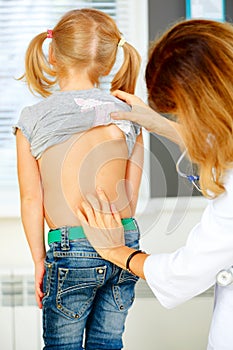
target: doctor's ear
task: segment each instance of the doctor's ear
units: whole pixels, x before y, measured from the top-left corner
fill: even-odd
[[[49,63],[54,66],[56,65],[56,59],[54,53],[54,51],[51,43],[49,46],[49,53],[48,60],[49,58]]]

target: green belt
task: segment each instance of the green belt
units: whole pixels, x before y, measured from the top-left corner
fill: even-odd
[[[69,227],[68,230],[68,236],[69,240],[75,240],[83,238],[86,238],[84,231],[82,227],[83,226],[75,226],[73,227]],[[59,229],[51,230],[48,233],[48,244],[50,244],[56,242],[61,242],[62,233],[61,229],[57,228]],[[125,218],[121,220],[125,231],[130,230],[137,230],[137,227],[135,222],[133,218]]]

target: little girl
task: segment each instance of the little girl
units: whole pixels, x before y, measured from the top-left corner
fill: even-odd
[[[46,98],[34,105],[24,108],[18,122],[14,127],[17,144],[17,159],[22,221],[35,266],[35,289],[38,306],[43,309],[43,333],[45,349],[77,350],[81,349],[92,350],[105,349],[118,350],[122,348],[122,335],[128,310],[134,300],[134,289],[137,277],[113,264],[103,260],[88,242],[76,214],[86,194],[95,194],[96,185],[103,188],[120,213],[124,229],[126,245],[138,249],[139,229],[134,216],[140,183],[143,158],[142,136],[141,129],[131,122],[125,121],[118,122],[111,120],[110,113],[115,110],[129,111],[129,107],[121,101],[98,88],[100,78],[109,74],[115,62],[118,51],[123,49],[124,59],[121,67],[111,82],[111,90],[120,89],[133,94],[140,65],[140,58],[136,50],[125,41],[112,18],[104,13],[93,9],[82,9],[68,12],[63,16],[54,29],[37,35],[30,43],[26,53],[24,77],[30,90]],[[44,218],[49,226],[48,240],[49,248],[45,253],[44,230]],[[42,49],[43,43],[47,38],[52,39],[49,47],[48,60]],[[57,92],[54,88],[57,83],[60,88]]]

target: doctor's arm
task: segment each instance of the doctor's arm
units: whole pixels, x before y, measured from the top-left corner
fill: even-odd
[[[233,238],[232,234],[233,222],[232,208],[226,201],[226,195],[208,204],[202,216],[200,223],[195,226],[191,231],[188,236],[186,244],[172,253],[147,254],[141,253],[135,255],[130,261],[129,270],[141,278],[145,278],[149,286],[161,304],[167,308],[172,308],[186,301],[210,288],[216,281],[216,275],[220,270],[228,268],[232,265],[233,257]],[[82,203],[83,211],[78,211],[78,215],[87,237],[92,245],[104,259],[108,260],[124,269],[125,269],[127,260],[134,250],[126,246],[124,240],[124,233],[119,216],[111,204],[111,208],[106,211],[108,201],[103,191],[97,191],[100,207],[97,207],[95,201],[85,201]],[[99,209],[104,208],[105,214]],[[228,203],[232,202],[231,196]]]
[[[17,155],[17,163],[18,179],[20,192],[21,214],[22,221],[25,233],[30,249],[35,268],[35,290],[37,303],[40,308],[42,307],[41,302],[42,296],[43,298],[42,285],[44,270],[45,247],[44,238],[44,222],[43,199],[40,176],[37,162],[31,153],[29,142],[18,128],[16,135]]]

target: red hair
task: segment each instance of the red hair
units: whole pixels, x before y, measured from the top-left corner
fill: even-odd
[[[205,20],[191,20],[178,23],[173,26],[157,40],[153,44],[150,51],[149,60],[146,71],[146,79],[149,97],[155,109],[161,113],[167,113],[177,117],[178,121],[182,126],[182,135],[192,161],[198,164],[200,169],[200,182],[204,195],[208,197],[210,191],[216,196],[224,192],[223,177],[227,168],[233,168],[233,55],[233,28],[231,24]]]

